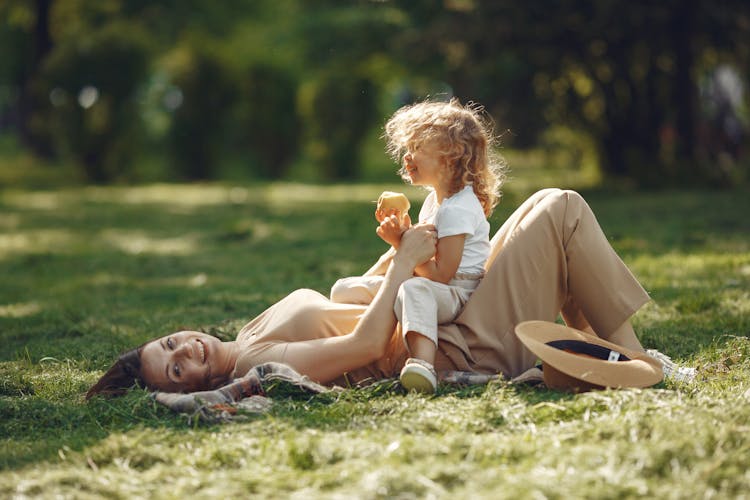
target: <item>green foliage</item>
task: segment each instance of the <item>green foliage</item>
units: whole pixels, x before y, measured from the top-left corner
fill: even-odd
[[[174,85],[180,90],[182,98],[173,115],[169,137],[175,171],[188,179],[207,179],[213,177],[222,152],[227,144],[225,139],[233,104],[236,100],[236,89],[225,62],[217,56],[216,49],[205,41],[198,39],[181,48],[176,67],[172,68]]]
[[[496,121],[505,146],[517,148],[549,147],[549,138],[565,128],[585,140],[596,165],[606,176],[644,186],[692,185],[733,186],[748,183],[747,141],[750,126],[746,89],[750,48],[748,2],[738,0],[717,3],[664,1],[660,5],[568,0],[520,9],[511,1],[453,0],[441,3],[422,1],[245,0],[240,2],[81,0],[8,0],[0,6],[0,48],[0,126],[17,132],[24,146],[48,158],[76,159],[89,180],[145,180],[175,176],[193,179],[223,177],[249,171],[248,177],[279,178],[299,173],[299,164],[318,170],[304,175],[317,179],[348,179],[366,176],[373,160],[361,158],[384,118],[402,104],[443,92],[484,104]],[[717,69],[731,70],[738,81],[720,97],[716,90]],[[87,110],[74,103],[87,84],[99,90],[99,100]],[[167,75],[169,106],[154,99],[154,83]],[[573,150],[558,144],[564,157]]]
[[[113,23],[60,44],[45,62],[43,72],[35,83],[40,103],[45,95],[49,97],[47,106],[39,110],[31,120],[38,128],[35,133],[53,137],[60,152],[82,166],[89,180],[99,182],[110,181],[128,171],[138,149],[139,137],[139,120],[135,98],[139,83],[146,77],[149,47],[144,41],[144,34],[126,23]]]
[[[297,81],[290,71],[277,65],[266,63],[256,63],[239,77],[239,95],[233,125],[237,143],[234,147],[241,151],[246,151],[251,159],[250,163],[260,176],[272,179],[284,178],[291,163],[296,157],[300,148],[302,129],[296,106]]]
[[[0,97],[0,110],[7,106],[10,97],[8,93],[12,92],[7,83],[13,81],[15,76],[29,70],[31,63],[29,56],[32,51],[30,46],[31,41],[27,34],[34,22],[34,14],[32,6],[28,2],[8,1],[0,5],[0,17],[4,22],[0,24],[0,59],[3,63],[0,67],[0,82],[4,82],[2,93]]]
[[[311,138],[309,149],[312,160],[323,169],[325,179],[351,179],[357,177],[360,159],[360,150],[375,117],[377,97],[375,87],[369,79],[355,75],[330,75],[319,80],[312,88],[312,95],[309,102],[304,105],[305,117],[310,125],[309,130]]]
[[[644,343],[698,369],[698,380],[689,386],[668,381],[648,390],[607,391],[575,395],[496,382],[485,386],[455,387],[442,385],[434,398],[404,393],[393,381],[339,393],[303,396],[292,391],[278,395],[270,412],[235,424],[207,425],[167,411],[139,389],[120,399],[83,401],[84,392],[122,349],[173,330],[194,327],[228,340],[248,320],[293,289],[307,286],[325,293],[336,278],[361,272],[385,248],[373,233],[372,202],[383,189],[403,189],[396,185],[310,185],[267,183],[255,185],[204,184],[4,190],[0,195],[0,344],[0,497],[150,497],[191,495],[198,497],[407,497],[602,497],[741,497],[750,487],[750,442],[747,431],[750,404],[750,225],[742,215],[750,209],[747,191],[585,192],[609,239],[654,299],[634,316],[634,324]],[[495,230],[532,188],[511,181],[491,223]],[[425,192],[406,188],[416,210]]]

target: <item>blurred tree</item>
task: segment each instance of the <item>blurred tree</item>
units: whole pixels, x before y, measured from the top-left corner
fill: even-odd
[[[227,144],[226,140],[232,106],[236,100],[237,89],[226,63],[217,55],[217,50],[204,40],[197,40],[180,48],[176,66],[171,69],[175,86],[180,89],[182,96],[181,104],[174,112],[169,137],[175,171],[188,179],[208,179],[214,176],[221,158],[221,154]]]
[[[166,145],[173,172],[184,179],[211,179],[220,175],[222,165],[235,155],[245,156],[249,149],[255,168],[264,169],[269,161],[268,151],[279,146],[269,142],[247,140],[246,127],[254,127],[262,119],[255,114],[259,106],[266,106],[260,112],[265,112],[271,105],[255,92],[260,86],[277,94],[289,85],[279,77],[274,84],[263,79],[256,80],[247,68],[253,65],[256,55],[249,45],[234,45],[236,32],[249,24],[258,29],[257,19],[264,18],[267,26],[262,28],[268,32],[268,0],[242,0],[210,3],[198,0],[129,0],[123,3],[123,12],[143,25],[158,43],[159,50],[154,61],[154,70],[165,76],[168,119]],[[270,156],[283,163],[290,160],[277,153]],[[269,119],[267,125],[274,129],[273,119]],[[266,149],[260,152],[254,151],[258,145]],[[248,83],[247,77],[253,78],[254,83]]]
[[[236,137],[237,144],[234,149],[249,151],[253,164],[262,176],[275,179],[282,178],[286,173],[290,164],[298,154],[302,129],[296,107],[297,81],[289,70],[269,63],[256,63],[238,77],[239,94],[233,124],[235,129],[232,135]]]
[[[376,104],[375,87],[366,77],[344,74],[337,74],[327,78],[319,77],[312,89],[313,95],[308,107],[306,116],[311,143],[309,150],[313,161],[323,169],[324,176],[329,179],[352,179],[357,177],[362,143],[375,118]]]
[[[0,121],[0,125],[6,121],[14,125],[24,145],[36,153],[45,156],[53,154],[50,136],[34,129],[32,114],[37,107],[46,105],[46,96],[39,96],[33,91],[42,63],[53,47],[50,29],[50,12],[53,4],[52,0],[8,0],[0,5],[0,20],[6,20],[0,23],[0,58],[3,62],[0,72],[0,80],[5,98],[0,97],[0,114],[5,115]]]
[[[121,174],[140,153],[140,119],[137,98],[141,86],[147,78],[150,64],[162,53],[171,50],[174,43],[187,32],[196,37],[205,32],[219,38],[241,18],[252,14],[256,3],[249,0],[211,5],[195,0],[9,0],[0,4],[0,15],[9,22],[0,24],[0,41],[9,41],[0,51],[10,56],[0,73],[8,83],[0,87],[0,112],[15,128],[28,146],[39,153],[64,155],[79,161],[89,179],[101,182]]]
[[[41,103],[48,97],[45,107],[41,105],[32,111],[31,120],[37,134],[50,133],[58,150],[80,164],[89,179],[96,182],[107,182],[126,172],[138,148],[138,116],[136,110],[135,96],[138,85],[147,73],[149,54],[144,35],[127,23],[109,23],[100,29],[89,31],[76,37],[65,38],[45,60],[35,83],[36,100]]]
[[[405,20],[399,11],[388,5],[361,0],[344,5],[334,0],[316,0],[302,3],[304,10],[298,23],[299,37],[305,42],[302,48],[302,57],[308,77],[301,91],[301,112],[304,119],[308,141],[308,153],[328,179],[352,179],[357,177],[361,158],[360,151],[367,134],[381,117],[378,107],[380,90],[393,80],[391,72],[397,65],[387,51],[388,41]]]
[[[397,2],[410,17],[409,25],[415,27],[396,38],[406,60],[433,73],[441,71],[457,95],[482,100],[492,112],[501,113],[512,129],[521,123],[523,144],[544,128],[533,123],[563,124],[587,132],[598,144],[602,168],[611,175],[634,177],[640,184],[658,185],[692,178],[692,182],[724,181],[712,166],[698,164],[696,154],[698,120],[698,78],[708,55],[735,62],[747,72],[750,55],[750,3],[738,0],[717,3],[697,0],[652,2],[561,0],[554,2],[528,2],[520,8],[515,2],[494,0],[452,0],[439,3],[423,0],[415,3],[404,0]]]
[[[78,159],[92,178],[104,180],[117,175],[140,149],[139,134],[162,130],[156,141],[165,141],[179,171],[187,178],[212,177],[225,159],[242,158],[263,176],[280,177],[301,150],[328,178],[356,178],[362,142],[396,105],[443,91],[484,104],[502,130],[512,129],[513,146],[530,147],[549,135],[546,129],[581,131],[597,145],[602,169],[614,176],[626,176],[651,185],[683,181],[726,183],[743,177],[736,174],[747,154],[739,144],[747,138],[747,99],[732,97],[731,113],[718,103],[718,69],[725,67],[736,76],[739,95],[750,71],[750,4],[744,0],[643,2],[572,0],[518,4],[507,0],[243,0],[211,3],[194,0],[6,0],[0,4],[0,44],[0,125],[12,124],[30,148],[45,154],[66,153]],[[155,80],[169,91],[169,105],[157,110],[159,127],[140,127],[144,106],[158,104]],[[714,129],[731,125],[731,145]],[[152,97],[135,100],[142,91]],[[114,71],[118,82],[106,75]]]

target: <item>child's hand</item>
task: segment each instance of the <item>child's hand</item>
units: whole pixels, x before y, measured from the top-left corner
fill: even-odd
[[[376,230],[377,235],[387,243],[396,248],[399,246],[402,234],[411,227],[411,221],[408,212],[404,217],[402,223],[400,218],[395,215],[385,217]]]
[[[378,222],[381,223],[387,218],[391,216],[395,216],[399,219],[403,218],[402,217],[402,211],[394,208],[390,208],[386,210],[380,209],[375,210],[375,217]]]

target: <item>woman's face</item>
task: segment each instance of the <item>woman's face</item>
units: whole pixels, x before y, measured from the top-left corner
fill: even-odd
[[[181,331],[155,340],[145,345],[141,353],[141,375],[148,386],[154,389],[171,392],[191,392],[212,389],[219,383],[225,381],[234,368],[229,348],[219,339],[201,332]]]

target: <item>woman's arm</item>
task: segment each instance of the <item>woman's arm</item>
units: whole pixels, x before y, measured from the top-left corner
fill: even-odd
[[[383,254],[374,265],[363,274],[363,276],[376,276],[385,274],[390,263],[392,259],[395,254],[395,248],[390,247],[388,251]]]
[[[407,212],[402,220],[400,214],[392,215],[379,219],[380,224],[376,230],[376,234],[387,243],[391,245],[388,251],[380,257],[378,261],[369,269],[364,274],[364,276],[379,275],[384,275],[390,262],[395,254],[396,250],[399,246],[402,234],[412,226],[410,217]]]
[[[412,277],[414,268],[434,255],[436,244],[436,234],[433,226],[419,226],[405,232],[386,274],[384,283],[352,333],[341,336],[287,343],[283,361],[299,372],[318,382],[324,383],[334,379],[349,371],[375,361],[383,356],[396,326],[396,319],[392,309],[400,284]]]

